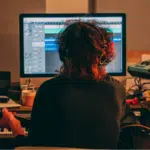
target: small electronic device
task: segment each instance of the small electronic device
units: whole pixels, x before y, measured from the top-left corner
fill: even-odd
[[[10,99],[6,96],[0,96],[0,103],[7,103],[9,100]]]
[[[128,71],[132,76],[148,79],[150,79],[150,60],[146,60],[148,61],[144,61],[140,63],[134,65],[128,66]]]
[[[17,108],[22,106],[11,99],[7,99],[9,100],[6,102],[0,102],[0,109],[5,108]]]

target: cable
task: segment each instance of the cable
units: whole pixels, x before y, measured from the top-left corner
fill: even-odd
[[[138,88],[138,85],[134,85],[132,86],[128,89],[126,93],[127,93],[131,90],[132,90],[133,87],[137,86]]]
[[[150,131],[150,127],[144,126],[145,125],[135,124],[129,124],[131,125],[127,125],[120,128],[121,129],[123,129],[129,127],[141,127]]]
[[[126,84],[126,80],[130,79],[134,79],[136,77],[127,77],[120,82],[125,86]]]
[[[141,83],[143,82],[141,82],[141,78],[136,77],[134,80],[134,82],[135,84],[128,89],[126,93],[129,94],[129,90],[130,92],[132,90],[134,94],[135,91],[141,91],[138,93],[140,93],[147,90],[147,89],[144,88],[144,85],[150,84],[150,82]],[[132,88],[134,87],[136,86],[139,88],[135,90],[135,88],[133,91]]]

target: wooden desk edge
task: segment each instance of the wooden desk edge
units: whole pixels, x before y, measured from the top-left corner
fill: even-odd
[[[16,112],[32,112],[32,107],[22,106],[21,107],[11,108],[9,108],[9,111]]]

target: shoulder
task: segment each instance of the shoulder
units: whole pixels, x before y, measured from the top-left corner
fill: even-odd
[[[120,84],[120,81],[109,75],[107,75],[104,80],[112,83],[119,84]]]
[[[109,75],[108,74],[104,80],[107,82],[111,83],[111,84],[119,86],[124,87],[122,83],[120,81]]]
[[[46,88],[57,83],[61,83],[64,82],[65,79],[59,76],[57,77],[55,77],[45,81],[46,82],[43,82],[39,88],[41,89]]]
[[[39,87],[37,92],[40,93],[38,92],[43,93],[44,92],[45,93],[51,91],[52,91],[57,88],[61,86],[58,86],[58,84],[64,83],[66,79],[62,77],[58,76],[59,77],[50,78],[52,79],[47,80],[40,85],[40,87]]]
[[[60,77],[57,77],[47,80],[41,84],[42,85],[38,88],[35,99],[35,103],[39,105],[40,103],[40,105],[44,105],[45,107],[45,104],[50,102],[50,97],[52,97],[56,96],[57,92],[57,91],[60,86],[59,86],[56,84],[54,83],[58,83],[63,81],[62,80]],[[44,98],[44,102],[43,100]]]
[[[120,81],[109,75],[107,75],[105,79],[106,82],[110,82],[108,83],[110,84],[116,89],[117,93],[123,93],[121,94],[125,95],[125,91],[126,91],[124,86]]]

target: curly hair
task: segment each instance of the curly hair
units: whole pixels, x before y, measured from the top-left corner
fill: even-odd
[[[112,61],[115,56],[114,43],[112,42],[113,34],[111,30],[98,26],[95,21],[95,23],[85,22],[79,21],[73,23],[66,27],[64,31],[63,32],[59,34],[58,39],[59,53],[60,59],[63,63],[64,67],[62,74],[66,75],[70,77],[91,77],[97,80],[99,80],[103,78],[106,74],[105,66],[110,62]]]

